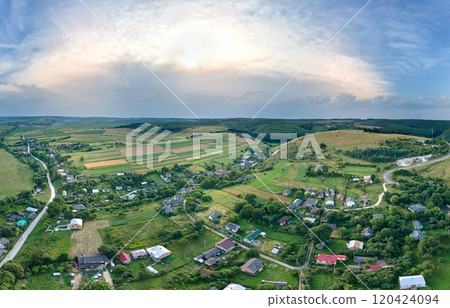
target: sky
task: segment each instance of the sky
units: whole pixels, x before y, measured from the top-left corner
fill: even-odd
[[[43,0],[0,0],[0,116],[33,116],[46,115],[69,116],[215,118],[237,117],[248,118],[385,118],[450,119],[450,1],[367,0],[237,1],[177,1]]]

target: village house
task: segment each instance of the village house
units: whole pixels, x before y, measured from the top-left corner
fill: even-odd
[[[373,214],[372,217],[375,218],[384,218],[384,215],[382,214]]]
[[[302,199],[296,198],[298,199],[295,199],[293,203],[287,208],[293,211],[294,210],[302,204]]]
[[[220,255],[221,251],[221,250],[215,247],[204,252],[198,256],[197,256],[193,259],[198,262],[202,263],[210,259],[219,255]]]
[[[312,224],[314,224],[316,220],[316,218],[307,217],[306,216],[303,220],[308,222]]]
[[[308,189],[305,191],[305,195],[308,194],[312,195],[310,196],[315,196],[316,193],[315,192],[313,189]]]
[[[364,176],[363,179],[366,183],[372,183],[373,182],[371,177],[369,174],[368,176]]]
[[[399,277],[399,281],[400,289],[410,289],[414,290],[418,288],[426,287],[426,282],[423,276],[421,275],[417,275],[413,276],[401,276]]]
[[[325,204],[326,206],[330,206],[334,207],[335,205],[333,198],[328,196],[328,197],[325,198]]]
[[[371,199],[367,196],[369,195],[361,195],[359,201],[359,202],[364,204],[365,205],[369,204],[370,200]]]
[[[285,196],[289,196],[291,194],[291,190],[289,189],[287,189],[283,191],[283,195]]]
[[[238,231],[240,227],[240,226],[231,222],[230,222],[225,226],[225,230],[232,233],[236,234]]]
[[[326,243],[322,242],[320,243],[316,245],[315,244],[315,248],[319,250],[323,250],[324,246],[325,248],[325,244]]]
[[[26,210],[28,212],[36,212],[39,210],[37,208],[31,207],[27,207]]]
[[[304,204],[304,206],[309,207],[315,207],[318,203],[318,199],[312,198],[307,198]]]
[[[337,201],[343,202],[345,197],[342,193],[339,193],[336,198]]]
[[[148,255],[147,251],[143,249],[139,249],[141,250],[138,250],[130,252],[130,254],[133,259],[137,259],[147,257]]]
[[[249,243],[247,244],[252,244],[257,237],[260,236],[265,237],[266,235],[266,233],[258,229],[246,237],[244,238],[244,242]]]
[[[376,270],[380,270],[382,269],[382,265],[370,265],[369,268],[369,270],[373,271]]]
[[[417,220],[413,221],[412,223],[415,230],[419,230],[423,229],[423,226],[421,222]]]
[[[426,233],[422,231],[418,230],[414,230],[408,235],[411,237],[415,240],[420,240],[422,237],[426,235]]]
[[[209,215],[208,219],[212,221],[219,218],[220,218],[221,214],[216,212],[214,213]]]
[[[361,264],[362,263],[366,263],[364,262],[368,259],[373,259],[377,260],[377,257],[372,257],[358,256],[354,256],[354,262]]]
[[[337,261],[337,257],[335,255],[327,254],[318,254],[316,258],[316,262],[317,264],[328,265],[328,264],[335,265]]]
[[[408,206],[408,209],[412,212],[418,212],[425,211],[427,208],[423,205],[419,203],[420,204],[416,204]]]
[[[355,207],[356,205],[356,204],[353,198],[349,197],[346,200],[346,206],[349,207]]]
[[[226,254],[227,253],[232,250],[235,246],[235,245],[232,239],[231,238],[227,238],[220,241],[215,244],[215,247],[221,251]]]
[[[230,283],[230,284],[226,286],[223,290],[246,290],[246,288],[241,285],[233,283]]]
[[[149,248],[147,248],[146,251],[148,254],[154,261],[159,262],[164,258],[168,257],[171,253],[168,249],[161,245],[159,245]]]
[[[372,229],[368,227],[366,228],[364,228],[361,232],[361,234],[365,236],[369,236],[373,235],[374,232],[373,229]]]
[[[129,255],[125,253],[120,253],[118,256],[119,259],[122,264],[127,264],[131,263],[131,259]]]
[[[247,274],[254,276],[263,270],[263,261],[257,258],[250,258],[246,263],[241,266],[241,271]]]
[[[288,219],[288,216],[284,216],[277,221],[280,225],[280,226],[284,226],[286,223]]]
[[[9,240],[5,238],[1,238],[0,241],[0,249],[6,249],[7,245],[10,241]]]
[[[347,245],[348,250],[353,251],[355,251],[359,249],[363,249],[364,242],[359,241],[355,240],[351,240]]]
[[[78,218],[74,218],[73,220],[72,218],[69,224],[69,228],[72,229],[81,229],[83,224],[83,220]]]
[[[78,266],[81,269],[98,269],[105,266],[109,261],[109,260],[105,255],[99,254],[87,254],[85,255],[77,256]]]

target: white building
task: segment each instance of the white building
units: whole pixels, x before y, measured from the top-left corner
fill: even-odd
[[[415,289],[423,287],[426,287],[426,282],[423,276],[421,275],[416,275],[414,276],[403,276],[399,277],[400,290],[401,289]]]
[[[69,226],[70,229],[81,229],[83,224],[83,220],[78,218],[73,218],[75,219],[71,219]]]
[[[224,290],[245,290],[246,288],[241,285],[232,283],[230,284],[223,289]]]
[[[158,261],[160,261],[164,258],[170,256],[171,252],[168,249],[161,245],[157,245],[159,246],[156,246],[149,248],[146,249],[147,252],[153,260]]]

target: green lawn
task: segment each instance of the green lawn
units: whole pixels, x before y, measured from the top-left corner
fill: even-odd
[[[333,282],[336,278],[332,273],[331,270],[329,273],[317,274],[314,275],[312,279],[308,281],[310,285],[312,290],[329,290]]]
[[[5,150],[0,148],[0,165],[2,169],[0,173],[0,198],[11,195],[14,195],[24,190],[29,190],[33,189],[34,184],[33,179],[33,172],[31,168],[27,165],[21,162],[12,155]]]

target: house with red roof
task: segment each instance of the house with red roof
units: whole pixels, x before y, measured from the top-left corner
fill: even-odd
[[[382,269],[382,265],[370,265],[369,270],[378,270]]]
[[[321,264],[327,265],[330,264],[335,265],[337,261],[337,257],[335,255],[325,254],[318,254],[318,255],[316,258],[316,263]]]
[[[224,253],[227,253],[232,250],[235,246],[235,245],[231,238],[227,238],[220,241],[215,244],[215,247],[220,250]]]
[[[123,264],[129,264],[131,261],[131,259],[129,255],[125,253],[122,253],[118,255],[120,262]]]
[[[337,255],[336,258],[337,256],[337,260],[346,261],[347,259],[347,255]]]

